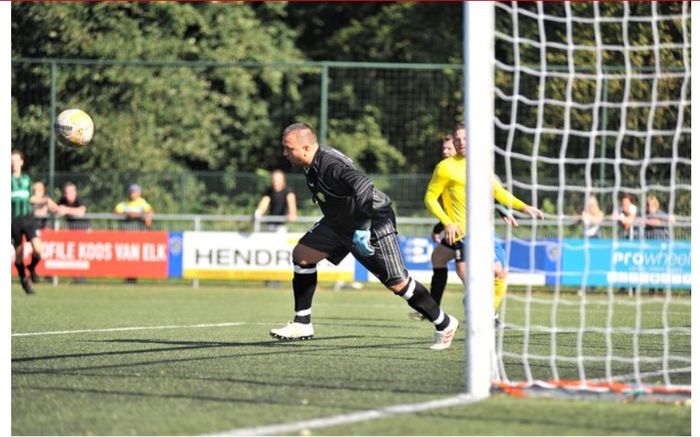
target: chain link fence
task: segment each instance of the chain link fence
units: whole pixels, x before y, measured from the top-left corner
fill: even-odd
[[[258,231],[265,231],[265,223],[285,221],[286,216],[264,216],[256,218],[252,215],[168,214],[155,214],[152,226],[148,230],[159,231],[220,231],[248,233]],[[535,222],[528,218],[518,217],[519,226],[508,228],[504,221],[495,218],[495,234],[502,238],[508,237],[527,241],[560,238],[583,238],[583,228],[576,218],[571,217],[560,220],[546,219]],[[121,215],[109,213],[88,213],[82,223],[77,228],[83,230],[146,230],[144,226],[134,226],[133,222],[127,223]],[[427,217],[401,217],[397,218],[397,229],[400,235],[408,237],[429,237],[437,220]],[[301,215],[293,222],[287,222],[284,231],[298,233],[303,233],[322,217],[315,215]],[[597,238],[614,239],[629,239],[613,220],[606,220],[602,224]],[[672,238],[676,240],[691,240],[691,224],[687,222],[678,222],[673,227]],[[45,220],[45,226],[56,230],[72,228],[65,219],[51,216]],[[633,233],[639,238],[643,233],[643,228],[639,224]]]
[[[439,158],[440,135],[449,132],[461,115],[461,65],[340,62],[267,63],[247,62],[232,63],[197,61],[137,61],[15,58],[12,62],[13,146],[23,149],[29,157],[27,171],[46,174],[48,186],[52,188],[59,185],[56,179],[61,172],[89,172],[95,169],[135,172],[144,161],[153,172],[171,172],[174,165],[191,172],[199,168],[251,171],[289,166],[281,155],[279,134],[284,126],[296,121],[308,122],[318,130],[320,140],[344,151],[369,173],[429,173]],[[56,142],[51,125],[57,113],[68,107],[78,107],[88,112],[95,122],[96,134],[88,149],[64,147]]]
[[[422,200],[432,169],[439,159],[439,139],[462,115],[462,65],[440,64],[397,64],[346,62],[262,63],[249,62],[231,63],[196,61],[138,61],[16,58],[12,60],[12,147],[21,148],[28,156],[26,170],[36,180],[46,181],[51,197],[58,198],[63,183],[73,181],[92,212],[110,212],[125,195],[129,183],[140,183],[145,197],[158,213],[250,215],[269,182],[269,169],[282,168],[289,172],[288,182],[298,196],[301,215],[317,214],[301,175],[293,172],[281,155],[278,132],[288,123],[301,120],[316,126],[321,140],[350,154],[382,190],[391,196],[399,217],[429,217]],[[87,148],[66,147],[56,143],[51,124],[58,111],[75,105],[89,111],[96,124],[96,136]],[[557,180],[548,181],[549,175],[538,174],[537,205],[549,213],[566,215],[568,236],[579,235],[575,220],[583,201],[579,198],[569,198],[564,211],[556,211],[556,193],[539,187],[559,185]],[[673,213],[682,221],[690,215],[689,193],[681,191]],[[593,174],[596,187],[614,187],[613,174]],[[598,197],[604,211],[611,211],[613,203],[610,189]],[[531,203],[533,190],[512,186],[515,195]],[[569,177],[567,183],[584,187],[587,181]],[[689,186],[689,180],[676,180],[678,186]],[[526,174],[513,176],[528,181],[529,169]],[[215,171],[203,171],[199,168],[221,168]]]

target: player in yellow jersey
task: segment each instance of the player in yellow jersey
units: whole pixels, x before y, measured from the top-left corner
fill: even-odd
[[[446,159],[456,155],[456,153],[453,142],[453,137],[451,133],[442,137],[441,145],[440,149],[441,153],[441,159]],[[439,243],[442,237],[441,237],[444,227],[439,220],[434,227],[431,234],[431,238],[435,243]]]
[[[464,283],[465,273],[463,237],[466,233],[466,132],[463,124],[459,124],[454,128],[453,141],[457,154],[437,164],[424,198],[427,207],[440,221],[444,226],[444,237],[439,245],[434,250],[431,259],[433,267],[433,280],[431,284],[431,294],[436,302],[440,303],[447,279],[447,263],[454,258],[456,262],[456,273]],[[507,264],[503,247],[494,241],[494,287],[495,291],[494,309],[498,309],[505,293],[506,286]],[[494,197],[500,204],[526,213],[535,218],[543,218],[542,211],[521,201],[504,189],[494,175],[492,182]],[[505,220],[517,226],[515,219],[509,215],[504,215]],[[442,206],[438,200],[442,200]]]
[[[449,134],[442,136],[440,147],[441,159],[443,160],[455,156],[456,153],[453,142],[453,136],[451,132]],[[447,278],[447,268],[439,270],[441,274],[433,274],[431,287],[431,290],[436,289],[444,290]],[[442,222],[438,221],[431,233],[431,238],[434,242],[439,244],[442,238],[442,233],[444,229]],[[416,311],[409,312],[409,318],[420,321],[424,320],[425,318],[420,312]],[[434,300],[436,296],[440,300],[442,296],[442,292],[433,296]],[[436,286],[435,281],[439,284]]]

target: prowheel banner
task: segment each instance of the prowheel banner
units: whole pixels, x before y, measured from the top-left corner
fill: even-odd
[[[676,240],[642,240],[563,239],[562,285],[578,285],[601,286],[661,288],[665,287],[691,289],[692,275],[692,254],[690,241]]]
[[[37,271],[40,276],[94,277],[106,278],[166,278],[168,274],[168,233],[152,231],[99,231],[83,230],[79,231],[59,230],[42,230],[40,235],[42,242],[42,260],[38,266]],[[31,261],[32,249],[29,243],[24,244],[24,261],[26,266]],[[12,274],[16,275],[16,269],[12,266]],[[14,251],[12,251],[12,262],[14,265]]]
[[[293,279],[292,250],[303,234],[297,233],[255,233],[247,234],[232,232],[184,232],[182,239],[182,272],[184,278],[264,280],[277,281]],[[337,266],[324,260],[318,264],[318,279],[322,281],[353,281],[356,260],[350,254]]]

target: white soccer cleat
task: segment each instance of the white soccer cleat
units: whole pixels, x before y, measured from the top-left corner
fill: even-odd
[[[305,324],[294,322],[288,322],[287,326],[277,329],[272,329],[269,334],[274,338],[284,341],[299,340],[304,340],[311,339],[314,334],[312,323]]]
[[[440,331],[436,331],[435,336],[435,342],[430,348],[434,350],[443,350],[449,348],[452,342],[457,331],[459,325],[459,321],[455,317],[448,315],[450,321],[448,325],[444,330]]]

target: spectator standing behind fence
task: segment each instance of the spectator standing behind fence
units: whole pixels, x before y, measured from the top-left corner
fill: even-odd
[[[644,227],[644,235],[645,239],[656,240],[666,240],[670,238],[669,230],[669,226],[675,223],[675,218],[664,211],[660,209],[660,204],[658,199],[655,195],[651,194],[647,196],[646,207],[646,216],[641,219]],[[649,287],[649,294],[653,297],[657,292],[662,293],[663,289],[655,287]]]
[[[632,194],[624,193],[620,196],[619,209],[620,210],[612,212],[611,219],[619,224],[620,238],[635,239],[635,223],[637,215],[637,207],[633,202]]]
[[[57,205],[50,197],[46,195],[46,191],[44,183],[40,181],[32,183],[32,195],[29,202],[36,220],[37,229],[41,229],[51,227],[50,219],[52,213],[56,213],[58,209]]]
[[[276,220],[268,222],[261,228],[264,230],[286,232],[286,222],[292,222],[296,220],[297,213],[296,198],[295,193],[287,187],[285,173],[280,170],[274,170],[271,175],[271,185],[266,191],[260,200],[254,214],[256,221],[261,217],[269,210],[269,215],[274,216],[286,216],[286,220]]]
[[[122,229],[129,230],[137,230],[150,229],[152,224],[153,209],[149,203],[141,196],[141,187],[135,183],[131,183],[128,188],[128,200],[118,203],[115,207],[115,213],[125,215],[125,220],[122,225]],[[133,277],[125,278],[125,283],[132,284],[137,283],[137,278]]]
[[[62,197],[58,201],[58,208],[57,215],[60,216],[65,217],[68,230],[84,230],[89,228],[89,220],[83,218],[87,211],[87,206],[78,195],[76,185],[72,182],[68,182],[64,184]]]
[[[150,229],[152,224],[153,210],[152,206],[141,196],[141,187],[135,183],[131,183],[128,188],[128,200],[120,202],[115,206],[115,213],[120,214],[125,216],[125,221],[122,228],[129,230],[137,230]]]
[[[593,195],[589,195],[586,200],[586,203],[580,215],[580,220],[583,224],[584,228],[584,236],[590,238],[600,238],[600,226],[604,219],[605,215],[600,208],[597,197]]]
[[[660,209],[660,204],[658,198],[652,194],[647,196],[647,201],[646,216],[642,221],[644,225],[644,235],[646,239],[664,240],[669,239],[669,225],[675,224],[675,217]]]
[[[58,210],[56,215],[60,217],[64,217],[66,221],[66,227],[70,230],[86,230],[90,228],[90,223],[88,219],[83,218],[87,211],[87,206],[77,194],[77,186],[72,182],[66,182],[63,187],[63,193],[58,202]],[[85,277],[73,277],[73,283],[78,284],[86,283]]]

